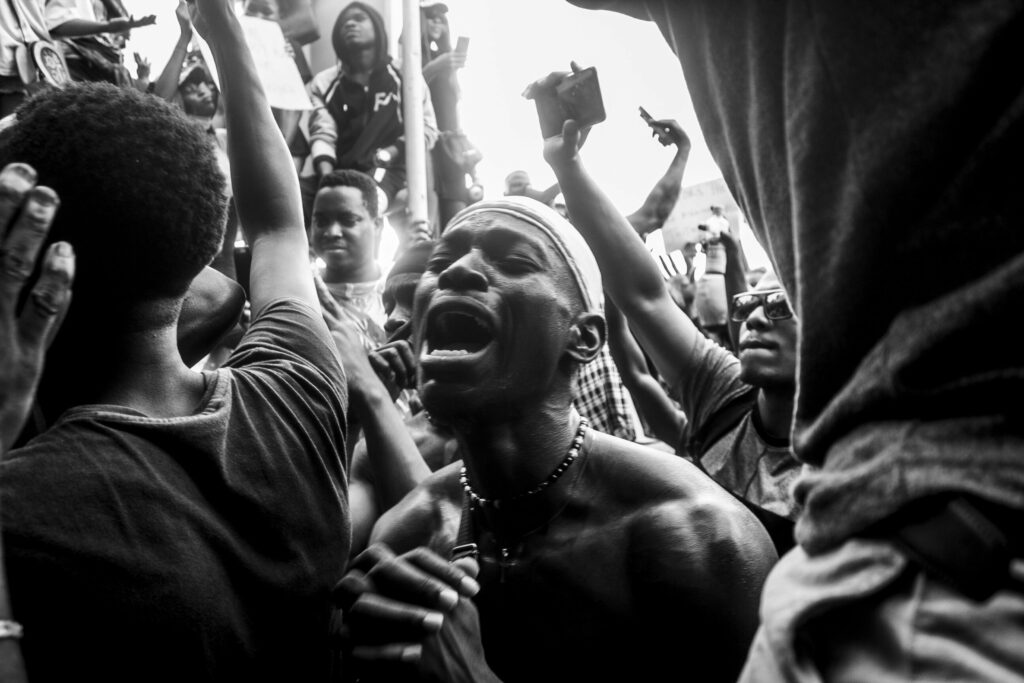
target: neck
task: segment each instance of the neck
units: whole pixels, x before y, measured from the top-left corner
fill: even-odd
[[[371,261],[355,269],[348,269],[344,271],[337,269],[333,269],[328,265],[324,270],[323,280],[328,283],[357,283],[370,282],[379,280],[381,275],[379,266],[375,261]]]
[[[555,402],[505,420],[468,421],[452,425],[461,449],[469,483],[476,495],[492,500],[503,501],[497,506],[482,506],[489,525],[499,531],[517,532],[535,525],[538,519],[546,519],[568,499],[570,489],[564,482],[576,480],[579,462],[574,463],[563,476],[538,493],[513,500],[544,482],[566,458],[577,430],[579,419],[567,401],[559,404]]]
[[[772,438],[789,440],[791,430],[794,408],[794,392],[792,388],[769,389],[763,388],[758,392],[757,407],[762,426],[767,433],[766,435]]]
[[[343,69],[345,73],[360,82],[365,82],[369,77],[377,61],[377,56],[376,47],[372,45],[355,49],[350,52],[349,60],[343,63]]]
[[[202,399],[204,380],[200,373],[192,372],[183,362],[178,351],[176,324],[150,330],[120,332],[104,337],[101,343],[81,345],[64,351],[52,365],[48,365],[46,374],[49,378],[40,394],[45,413],[51,422],[64,410],[78,405],[109,404],[132,408],[152,417],[178,417],[192,414]]]

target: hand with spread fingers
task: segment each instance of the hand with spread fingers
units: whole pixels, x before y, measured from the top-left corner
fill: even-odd
[[[36,185],[36,172],[28,165],[15,163],[7,165],[0,174],[0,276],[0,453],[6,452],[17,437],[30,410],[43,366],[45,351],[57,330],[70,302],[75,260],[72,246],[65,242],[53,243],[45,253],[41,273],[19,313],[18,302],[35,269],[36,259],[47,236],[59,203],[56,193],[49,188]]]
[[[386,545],[374,544],[354,559],[347,574],[334,590],[335,603],[344,611],[344,625],[340,634],[347,660],[357,669],[361,681],[405,680],[484,683],[499,681],[486,664],[480,636],[477,610],[470,599],[480,590],[475,578],[479,570],[475,559],[465,558],[450,563],[426,548],[417,548],[397,557]]]

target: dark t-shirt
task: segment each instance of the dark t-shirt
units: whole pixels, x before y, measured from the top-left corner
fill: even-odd
[[[14,616],[25,626],[23,647],[31,680],[235,681],[323,680],[328,668],[329,591],[342,574],[350,546],[345,453],[346,384],[332,341],[311,307],[284,299],[265,307],[223,369],[210,374],[202,406],[189,417],[154,419],[127,408],[108,405],[80,406],[66,412],[52,428],[9,456],[0,467],[4,542]]]

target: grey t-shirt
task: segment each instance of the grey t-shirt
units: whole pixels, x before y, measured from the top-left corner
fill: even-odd
[[[788,440],[778,440],[765,436],[756,414],[756,388],[740,380],[740,361],[727,351],[701,335],[688,353],[695,361],[696,370],[679,381],[673,392],[689,419],[684,432],[684,444],[738,402],[748,403],[749,407],[737,424],[705,448],[700,456],[700,463],[708,474],[723,487],[757,505],[783,517],[795,519],[798,512],[791,493],[792,485],[800,471],[801,465],[792,454]]]

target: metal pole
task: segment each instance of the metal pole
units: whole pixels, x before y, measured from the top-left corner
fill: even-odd
[[[411,221],[429,220],[428,215],[425,136],[423,118],[423,80],[421,76],[421,34],[419,0],[403,0],[404,14],[404,36],[402,54],[403,87],[402,92],[405,139],[405,158],[408,187],[408,209]]]

